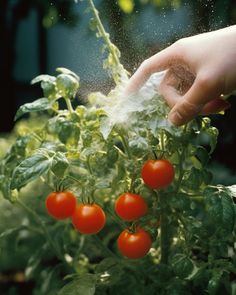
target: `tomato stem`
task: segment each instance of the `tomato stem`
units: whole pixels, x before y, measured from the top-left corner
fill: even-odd
[[[72,114],[74,111],[73,106],[72,108],[71,100],[68,98],[64,98],[65,102],[66,102],[67,108],[70,114]]]
[[[131,158],[131,154],[130,150],[129,145],[125,137],[122,133],[122,132],[119,133],[123,146],[125,151],[129,158]]]
[[[168,226],[167,207],[166,196],[159,194],[158,197],[159,197],[160,211],[160,238],[161,258],[161,263],[166,264],[168,263],[169,250],[170,246],[169,231]]]
[[[96,21],[96,27],[98,31],[98,33],[103,39],[109,51],[113,61],[114,65],[112,69],[112,75],[114,80],[117,85],[121,82],[128,79],[128,73],[121,64],[119,58],[120,53],[118,49],[111,41],[109,37],[109,35],[105,30],[100,18],[99,13],[95,6],[93,2],[93,0],[88,0],[92,12]]]

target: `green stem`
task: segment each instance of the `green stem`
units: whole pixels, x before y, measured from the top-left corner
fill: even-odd
[[[119,133],[123,146],[125,151],[129,158],[131,158],[131,154],[129,146],[127,141],[125,137],[122,133],[121,131],[120,134]]]
[[[114,214],[112,210],[110,210],[110,209],[107,205],[105,209],[105,210],[114,221],[117,225],[119,225],[121,229],[127,228],[127,226],[125,222],[124,222],[116,216]]]
[[[94,4],[92,0],[88,0],[89,4],[91,8],[95,18],[97,22],[97,27],[99,31],[99,32],[104,40],[109,49],[109,50],[113,57],[116,64],[116,65],[120,65],[119,57],[117,55],[114,49],[114,45],[110,41],[108,33],[106,32],[99,16],[99,13]]]
[[[167,209],[166,211],[167,205],[166,200],[166,196],[160,194],[159,196],[160,214],[160,239],[161,259],[161,263],[166,264],[168,263],[169,250],[170,246],[169,231],[168,219],[167,214]]]
[[[96,25],[99,35],[99,37],[102,37],[104,41],[107,46],[109,52],[112,57],[112,65],[110,62],[110,56],[108,56],[109,62],[108,60],[109,67],[112,73],[113,78],[117,86],[118,85],[124,80],[128,80],[128,73],[124,68],[120,62],[119,57],[119,51],[117,47],[112,43],[109,37],[109,34],[106,32],[104,27],[99,16],[99,13],[95,6],[93,2],[93,0],[88,0],[89,5],[91,8],[93,14],[96,21]]]
[[[70,114],[72,114],[74,111],[73,106],[72,108],[71,100],[67,98],[64,98],[65,102],[66,102],[67,108]]]

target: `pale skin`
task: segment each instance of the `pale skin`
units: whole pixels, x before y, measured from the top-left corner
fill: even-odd
[[[169,121],[176,126],[180,126],[190,121],[199,114],[211,114],[227,109],[230,105],[227,101],[223,100],[223,95],[229,94],[236,89],[236,25],[226,27],[226,28],[181,39],[170,46],[144,61],[130,79],[125,89],[125,94],[134,94],[145,82],[153,73],[166,70],[165,75],[160,85],[160,92],[167,102],[171,109],[168,116]]]

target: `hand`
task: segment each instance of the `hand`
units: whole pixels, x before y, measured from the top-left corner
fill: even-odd
[[[177,126],[185,124],[199,114],[205,114],[216,113],[229,107],[229,103],[222,99],[222,95],[230,94],[236,87],[236,25],[211,32],[201,34],[179,40],[170,46],[144,61],[132,77],[131,77],[125,90],[126,95],[136,92],[152,74],[159,71],[166,70],[165,75],[160,85],[160,94],[162,94],[171,108],[168,118],[170,122]]]

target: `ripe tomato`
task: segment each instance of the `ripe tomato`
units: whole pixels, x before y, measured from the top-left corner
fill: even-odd
[[[101,207],[95,204],[80,204],[78,205],[77,205],[75,210],[72,216],[72,222],[74,226],[80,233],[85,234],[95,234],[97,233],[104,227],[106,219],[105,213]]]
[[[72,216],[76,206],[76,198],[71,192],[65,191],[63,192],[53,192],[51,193],[47,196],[45,205],[49,214],[56,219],[65,219],[71,216]]]
[[[145,162],[143,166],[141,171],[141,175],[143,180],[146,185],[153,189],[159,189],[167,187],[173,180],[174,178],[175,173],[173,165],[167,160],[162,159],[160,160],[149,160]]]
[[[148,209],[147,205],[144,199],[139,195],[131,193],[123,193],[123,194],[119,196],[115,203],[115,210],[118,216],[123,219],[127,221],[132,221],[138,219],[147,213]]]
[[[128,230],[130,229],[124,229],[126,230],[122,231],[118,238],[117,242],[118,244],[118,248],[123,256],[125,256],[132,259],[136,259],[144,257],[149,251],[151,247],[152,241],[150,236],[148,232],[147,232],[141,228],[137,228],[135,233],[133,233]]]

